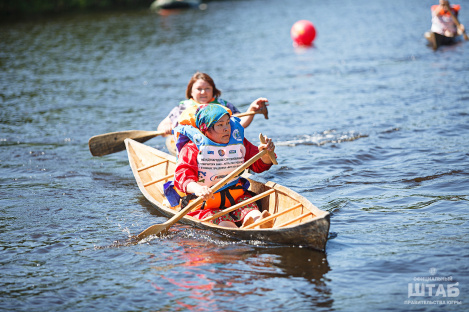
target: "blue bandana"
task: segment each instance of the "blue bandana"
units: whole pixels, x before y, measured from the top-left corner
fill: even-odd
[[[209,104],[207,105],[200,106],[197,110],[195,115],[196,119],[196,126],[204,133],[212,126],[217,122],[227,113],[231,118],[231,111],[223,106],[216,104]]]

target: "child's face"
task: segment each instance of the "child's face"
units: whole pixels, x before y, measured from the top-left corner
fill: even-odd
[[[213,128],[209,128],[207,132],[206,131],[206,136],[211,140],[217,143],[222,144],[226,144],[228,143],[230,139],[231,131],[230,119],[228,114],[226,114],[221,118],[214,124]]]
[[[205,80],[199,79],[193,84],[191,91],[191,95],[193,99],[197,102],[201,104],[206,104],[210,102],[213,97],[213,89],[211,85],[207,82]]]

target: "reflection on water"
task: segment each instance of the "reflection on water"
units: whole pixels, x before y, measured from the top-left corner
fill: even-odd
[[[253,311],[321,311],[446,310],[459,311],[466,305],[406,305],[408,282],[432,269],[457,278],[462,290],[457,299],[467,304],[469,296],[463,289],[469,284],[465,259],[469,258],[467,234],[469,190],[468,153],[469,61],[467,41],[433,52],[423,37],[431,22],[429,6],[438,1],[367,1],[254,0],[248,1],[210,1],[206,10],[190,10],[164,16],[146,10],[71,14],[66,16],[0,24],[0,263],[0,309],[12,311],[171,311],[178,310]],[[94,135],[131,129],[152,130],[183,97],[188,79],[197,70],[208,72],[223,92],[222,97],[244,110],[258,97],[269,98],[269,120],[256,117],[244,134],[254,144],[260,132],[274,138],[280,165],[254,177],[263,183],[270,180],[290,188],[331,214],[331,234],[324,254],[303,249],[265,245],[260,242],[240,242],[176,223],[168,235],[137,245],[130,240],[150,224],[166,222],[144,198],[134,181],[125,151],[102,157],[91,157],[87,141]],[[319,33],[312,49],[294,49],[289,32],[294,21],[310,18]],[[154,138],[146,144],[165,150],[164,138]],[[462,21],[469,16],[461,10]]]
[[[263,308],[270,308],[283,303],[277,299],[278,291],[282,289],[282,296],[304,297],[309,306],[332,307],[331,289],[327,285],[325,275],[330,269],[325,253],[300,248],[278,247],[253,247],[227,240],[218,240],[208,233],[188,228],[173,231],[171,240],[177,242],[170,252],[161,257],[158,253],[149,255],[148,261],[153,271],[154,277],[148,281],[157,294],[169,296],[164,306],[177,305],[176,311],[188,308],[198,311],[202,310],[221,311],[231,310],[235,304],[236,309],[246,308],[251,309],[257,307],[256,300],[262,300]]]

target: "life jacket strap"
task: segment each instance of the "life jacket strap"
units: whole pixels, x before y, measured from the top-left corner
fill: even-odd
[[[194,194],[189,194],[181,198],[180,206],[180,210],[184,209],[190,202],[191,201],[197,198],[198,197]],[[200,209],[203,210],[206,202],[204,201]]]
[[[244,184],[240,183],[239,182],[238,184],[231,186],[220,191],[216,193],[215,192],[215,196],[220,196],[220,204],[219,209],[223,210],[236,204],[235,200],[230,192],[230,191],[237,190],[244,190]],[[190,202],[190,201],[195,199],[198,197],[194,194],[188,194],[188,195],[181,197],[181,210],[185,208]],[[205,209],[206,202],[204,201],[200,209],[201,210]],[[227,200],[229,201],[230,205],[227,205]]]

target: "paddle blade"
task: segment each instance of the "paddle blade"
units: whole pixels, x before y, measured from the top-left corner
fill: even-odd
[[[263,116],[264,114],[265,119],[269,119],[268,116],[268,111],[266,106],[263,106],[265,107],[261,109]]]
[[[90,151],[93,156],[102,156],[125,150],[125,144],[124,142],[126,138],[130,138],[134,140],[142,143],[156,136],[160,135],[164,135],[165,133],[161,131],[152,131],[132,130],[124,131],[108,133],[94,136],[89,139],[89,147]]]
[[[278,165],[278,163],[274,152],[268,151],[269,158],[270,158],[273,164],[274,165]],[[266,142],[264,137],[260,132],[259,137],[259,138],[262,144],[265,144]]]
[[[163,223],[164,224],[156,224],[149,227],[145,230],[143,231],[139,234],[137,236],[138,239],[141,240],[151,235],[157,235],[166,233],[169,227],[167,224]]]

